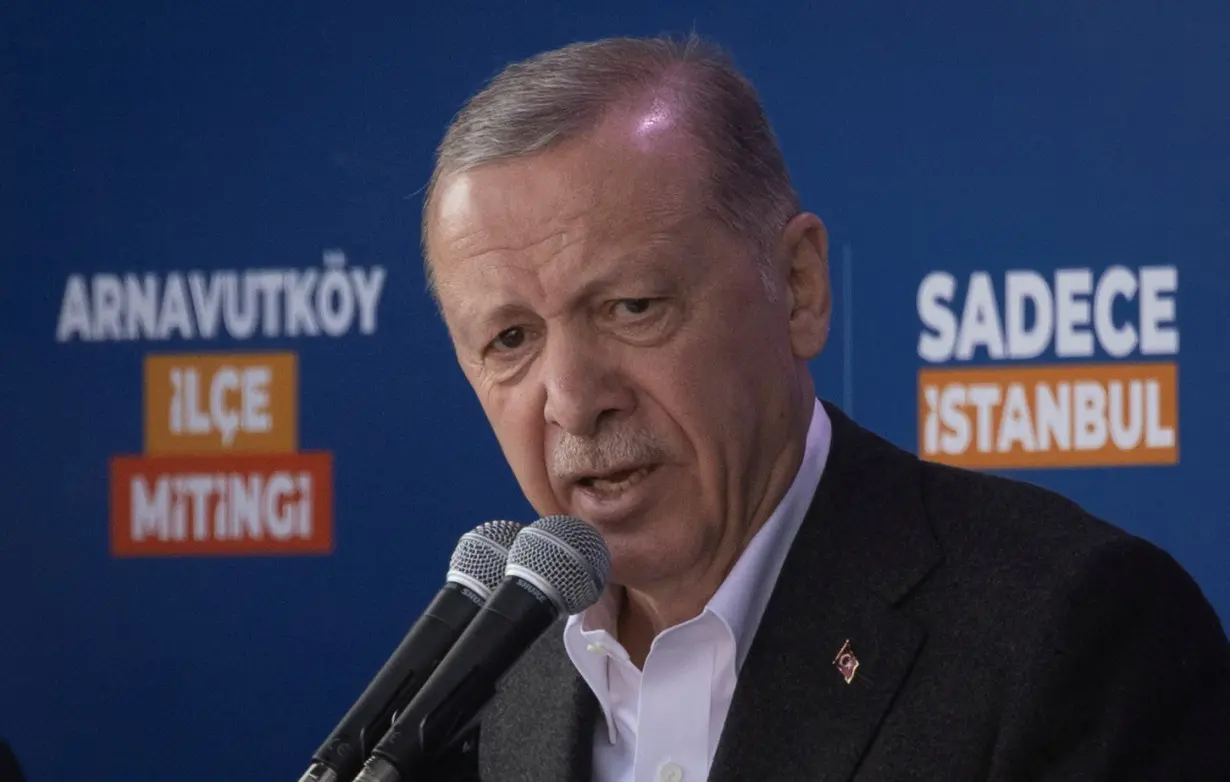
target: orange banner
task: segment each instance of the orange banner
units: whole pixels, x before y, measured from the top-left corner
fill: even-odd
[[[241,453],[291,453],[298,448],[298,381],[297,356],[292,353],[245,353],[241,354],[147,355],[144,366],[145,452],[150,455],[198,455],[230,452]]]
[[[1110,363],[920,370],[918,376],[919,455],[926,460],[977,469],[1116,466],[1174,464],[1178,462],[1178,393],[1177,366],[1173,363]]]
[[[326,451],[294,454],[213,456],[209,457],[113,457],[110,466],[111,516],[111,554],[122,557],[180,555],[331,554],[333,509],[332,455]]]

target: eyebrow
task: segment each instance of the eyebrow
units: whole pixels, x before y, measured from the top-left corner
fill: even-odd
[[[645,267],[652,266],[671,254],[671,248],[679,248],[678,235],[662,235],[653,237],[643,245],[623,255],[613,258],[606,269],[585,280],[569,297],[564,306],[564,310],[572,310],[582,303],[633,279],[661,282],[668,274],[656,269],[651,274]],[[458,313],[459,331],[468,336],[476,332],[482,333],[477,339],[486,340],[485,333],[502,322],[516,320],[517,316],[532,315],[540,317],[531,307],[523,303],[511,300],[500,303],[489,309],[477,307]],[[630,277],[629,268],[634,272],[641,270]],[[689,241],[686,247],[693,247]],[[690,248],[682,254],[689,254]]]
[[[496,326],[504,322],[515,320],[515,316],[530,313],[531,309],[525,305],[509,301],[500,304],[489,310],[480,310],[476,308],[459,314],[458,331],[466,337],[467,341],[477,341],[485,343],[488,339],[487,334]]]
[[[568,307],[575,307],[579,303],[594,299],[630,285],[642,287],[632,295],[659,295],[660,290],[669,286],[678,287],[683,284],[684,274],[671,268],[663,263],[669,254],[661,250],[642,252],[626,258],[588,279],[572,294]]]

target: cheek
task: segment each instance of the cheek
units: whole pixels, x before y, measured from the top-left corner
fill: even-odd
[[[713,472],[736,468],[747,457],[768,409],[774,407],[775,383],[779,383],[783,370],[783,355],[778,345],[767,345],[761,340],[754,340],[728,319],[705,326],[698,324],[696,330],[677,342],[653,364],[652,377],[647,370],[641,376],[644,387],[682,431],[703,474],[713,477]]]
[[[500,389],[482,395],[481,403],[503,453],[526,497],[539,513],[558,512],[546,471],[544,443],[545,427],[542,406],[523,393]]]
[[[740,390],[731,386],[729,359],[703,341],[690,341],[675,349],[639,358],[634,381],[650,405],[648,420],[657,433],[668,438],[674,456],[690,466],[689,470],[704,488],[700,494],[705,495],[713,488],[714,474],[728,459],[722,452],[731,444],[730,422],[742,412],[732,407],[743,394]],[[695,496],[698,486],[690,486],[683,492],[690,495],[686,502],[708,504],[704,496]]]
[[[672,378],[670,382],[681,402],[686,399],[686,409],[699,421],[726,424],[724,417],[755,404],[754,396],[775,363],[772,346],[748,338],[741,328],[723,322],[712,329],[703,331],[680,343],[665,363],[664,369]]]

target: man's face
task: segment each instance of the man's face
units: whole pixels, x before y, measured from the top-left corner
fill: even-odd
[[[429,221],[429,240],[441,305],[459,358],[525,495],[540,514],[566,513],[588,521],[601,531],[612,553],[614,583],[643,588],[704,569],[717,550],[742,535],[765,489],[766,464],[778,456],[787,433],[786,415],[801,357],[791,348],[791,293],[784,278],[771,298],[749,244],[732,235],[707,214],[703,164],[678,128],[656,127],[631,112],[611,118],[588,136],[534,157],[485,166],[441,181]]]

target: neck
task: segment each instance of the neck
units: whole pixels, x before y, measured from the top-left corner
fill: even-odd
[[[714,550],[704,563],[680,576],[649,585],[625,586],[619,606],[617,623],[620,642],[638,668],[642,666],[654,638],[664,630],[698,616],[706,607],[756,533],[763,527],[794,481],[803,459],[814,397],[808,396],[806,409],[773,463],[757,500],[750,505],[749,523],[741,524],[730,523]]]

